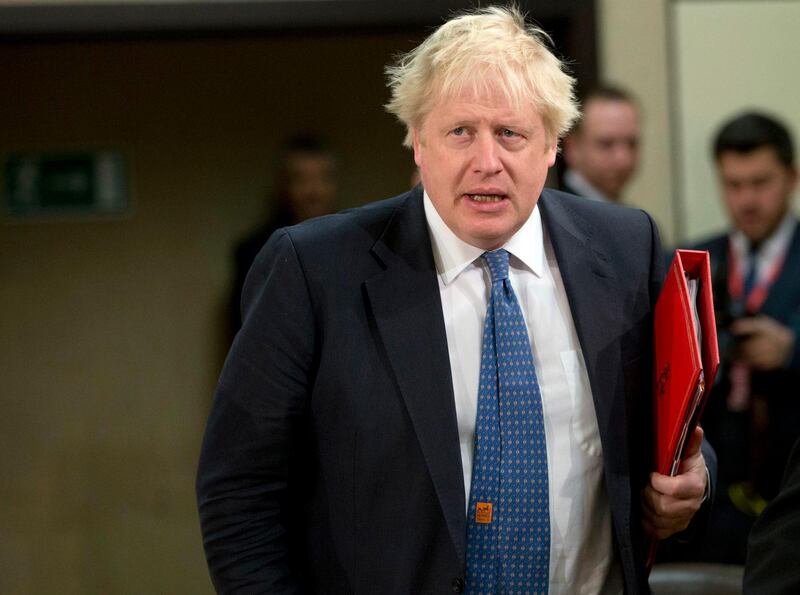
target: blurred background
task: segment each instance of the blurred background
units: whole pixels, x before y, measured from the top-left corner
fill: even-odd
[[[466,1],[268,0],[209,2],[0,0],[0,188],[3,192],[0,235],[0,593],[211,593],[194,501],[194,475],[204,424],[229,341],[228,316],[236,244],[267,216],[276,187],[282,140],[301,131],[324,136],[337,159],[337,210],[407,190],[414,160],[401,143],[405,131],[381,107],[388,100],[383,69],[396,52],[410,50],[454,10],[473,5]],[[657,219],[667,244],[691,240],[725,226],[709,150],[710,137],[720,122],[744,107],[760,106],[778,114],[800,132],[800,56],[795,43],[800,3],[787,1],[657,0],[533,0],[519,3],[554,38],[558,53],[569,60],[582,89],[604,80],[622,85],[634,92],[642,108],[642,165],[626,194],[627,203],[645,208]],[[34,177],[41,185],[60,177],[67,186],[81,168],[104,181],[105,191],[75,188],[48,202],[31,202],[19,187]],[[50,168],[30,175],[26,167],[35,161]]]

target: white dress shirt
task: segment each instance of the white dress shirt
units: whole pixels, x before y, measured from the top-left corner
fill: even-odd
[[[547,447],[551,536],[550,567],[550,595],[622,593],[622,575],[612,546],[611,513],[603,478],[603,455],[589,381],[562,280],[552,248],[543,228],[540,213],[537,206],[528,220],[504,247],[510,254],[509,277],[525,317],[541,392]],[[491,284],[488,268],[480,257],[483,251],[460,240],[442,220],[426,192],[424,203],[438,277],[454,390],[466,498],[468,503],[472,469],[482,337]]]
[[[608,197],[589,183],[583,175],[572,169],[568,169],[564,175],[564,182],[573,190],[583,197],[592,200],[603,202],[615,202]]]
[[[770,275],[773,271],[785,257],[792,239],[795,230],[796,220],[792,212],[788,212],[780,224],[769,238],[765,239],[761,244],[755,255],[756,263],[756,284],[767,281],[766,277]],[[734,230],[730,236],[731,242],[742,278],[746,277],[751,265],[750,241],[741,230]]]

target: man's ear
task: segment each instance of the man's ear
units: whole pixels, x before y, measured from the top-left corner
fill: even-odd
[[[412,144],[414,155],[414,160],[417,166],[421,168],[422,155],[421,157],[422,146],[419,129],[415,127],[416,128],[412,128]]]
[[[576,153],[577,149],[576,146],[578,141],[575,137],[575,133],[573,132],[564,137],[562,141],[562,152],[565,162],[569,167],[573,167],[576,159]]]
[[[790,172],[791,173],[790,180],[790,194],[794,195],[793,194],[797,187],[798,181],[798,171],[796,167],[792,166]]]
[[[555,163],[558,151],[558,139],[556,138],[552,143],[546,150],[546,155],[548,163],[548,168],[553,166]]]

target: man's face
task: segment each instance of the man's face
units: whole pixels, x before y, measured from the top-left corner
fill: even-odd
[[[333,207],[337,187],[336,180],[335,163],[331,157],[310,153],[297,152],[289,155],[286,161],[286,197],[297,219],[301,220],[330,213]]]
[[[594,187],[612,200],[619,200],[624,187],[636,170],[639,154],[639,119],[635,107],[628,101],[600,99],[589,100],[585,107],[580,129],[570,136],[565,144],[565,158],[569,167],[577,171]]]
[[[781,222],[789,207],[791,197],[796,185],[797,172],[781,163],[774,149],[770,147],[762,147],[746,153],[728,151],[721,153],[717,161],[719,177],[724,201],[734,226],[745,234],[751,242],[758,243],[769,237]]]
[[[451,230],[462,240],[474,246],[487,250],[499,248],[523,225],[530,215],[539,197],[549,168],[555,161],[556,141],[547,142],[542,119],[533,106],[515,108],[502,96],[459,96],[441,99],[424,120],[420,128],[413,130],[414,153],[424,187],[439,214]]]

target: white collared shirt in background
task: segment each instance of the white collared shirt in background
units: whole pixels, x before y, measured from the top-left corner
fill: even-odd
[[[778,262],[784,258],[787,252],[795,230],[796,220],[792,213],[788,212],[776,230],[761,245],[755,255],[756,263],[756,285],[764,280],[766,276],[770,275]],[[731,233],[731,241],[737,262],[742,264],[740,271],[742,278],[746,277],[751,265],[750,242],[743,232],[736,230]]]
[[[504,247],[510,254],[509,277],[525,317],[541,392],[547,445],[551,528],[550,595],[622,593],[621,571],[612,544],[611,511],[603,479],[603,456],[589,381],[562,280],[551,245],[545,235],[539,210],[537,206],[529,219]],[[466,497],[468,502],[472,469],[482,337],[491,284],[488,268],[480,257],[483,251],[460,240],[441,219],[426,192],[424,204],[438,276],[453,383]]]
[[[588,199],[602,202],[613,203],[613,201],[600,191],[590,184],[586,178],[574,169],[568,169],[564,175],[564,182],[580,196]]]

